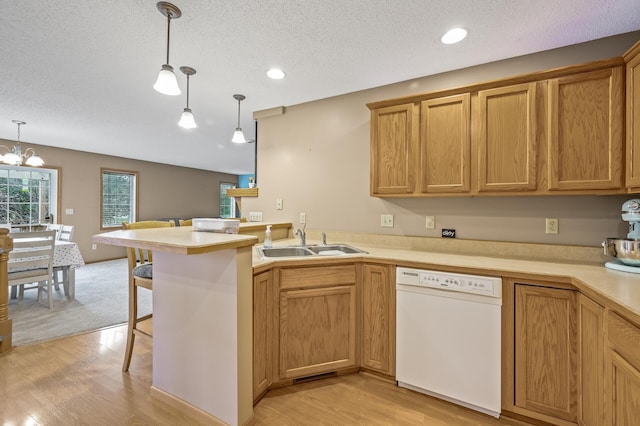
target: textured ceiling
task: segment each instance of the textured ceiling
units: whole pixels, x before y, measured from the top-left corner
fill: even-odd
[[[573,44],[640,29],[640,7],[637,0],[429,0],[174,0],[184,15],[171,23],[171,63],[176,70],[183,94],[177,97],[164,96],[151,89],[161,65],[165,62],[166,18],[158,12],[155,0],[114,0],[109,3],[83,0],[0,0],[0,138],[16,139],[17,130],[11,119],[25,120],[21,141],[238,174],[253,172],[254,145],[237,145],[230,142],[237,120],[237,103],[232,97],[235,92],[247,95],[242,104],[241,125],[249,139],[256,137],[251,112],[278,106],[286,106],[507,58]],[[187,131],[176,125],[186,101],[186,78],[177,69],[185,64],[198,70],[190,81],[190,106],[200,127]],[[465,26],[470,35],[459,45],[444,46],[438,38],[452,26]],[[267,79],[264,72],[274,65],[287,71],[287,78],[278,82]]]

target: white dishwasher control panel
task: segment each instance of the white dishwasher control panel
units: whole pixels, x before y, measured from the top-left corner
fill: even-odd
[[[498,277],[471,275],[446,272],[416,269],[402,267],[398,267],[396,273],[396,285],[403,285],[434,288],[442,290],[476,294],[490,297],[501,298],[502,288],[502,279]]]

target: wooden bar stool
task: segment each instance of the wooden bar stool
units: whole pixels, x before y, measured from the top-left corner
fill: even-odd
[[[126,373],[129,369],[135,339],[136,335],[140,335],[152,337],[152,313],[144,316],[138,316],[138,288],[144,288],[152,291],[152,250],[137,248],[127,248],[127,253],[129,273],[129,306],[127,340],[122,371]],[[124,229],[142,229],[151,228],[174,227],[175,222],[155,221],[141,221],[132,223],[124,222],[122,225]]]

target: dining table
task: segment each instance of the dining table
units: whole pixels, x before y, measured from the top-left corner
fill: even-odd
[[[55,240],[54,255],[52,263],[54,278],[54,284],[62,284],[66,298],[71,301],[75,299],[75,270],[80,267],[86,265],[77,243],[69,241]],[[17,298],[17,287],[11,287],[11,298]],[[58,272],[62,272],[62,280],[58,282]],[[11,259],[8,262],[8,271],[11,272]]]

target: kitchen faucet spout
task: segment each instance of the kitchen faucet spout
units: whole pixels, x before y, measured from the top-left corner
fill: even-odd
[[[306,231],[305,233],[306,223],[301,230],[299,227],[294,234],[300,237],[301,245],[302,246],[306,246]]]

